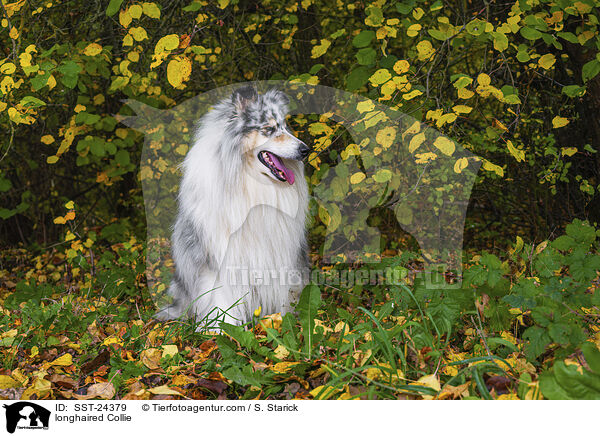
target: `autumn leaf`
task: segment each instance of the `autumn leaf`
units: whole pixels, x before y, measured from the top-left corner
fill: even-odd
[[[188,80],[191,74],[192,69],[192,65],[190,60],[186,57],[182,56],[178,56],[178,57],[170,61],[167,67],[167,78],[170,84],[174,87],[179,87]]]
[[[558,128],[566,126],[570,122],[569,119],[563,117],[557,116],[555,116],[552,121],[552,124],[554,128]]]
[[[85,55],[90,56],[95,56],[101,53],[102,51],[102,46],[96,43],[91,43],[85,48],[84,53]]]

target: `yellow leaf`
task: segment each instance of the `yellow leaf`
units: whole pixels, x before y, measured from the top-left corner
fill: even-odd
[[[377,367],[373,367],[366,370],[367,383],[370,383],[371,381],[382,380],[390,380],[397,382],[404,378],[404,374],[400,369],[396,369],[395,374],[393,369],[390,364],[386,363],[379,363]]]
[[[81,104],[77,104],[74,109],[74,112],[77,113],[84,111],[86,108],[87,107]]]
[[[408,100],[410,100],[418,96],[423,94],[422,91],[416,89],[412,91],[403,95],[403,99]]]
[[[128,27],[132,20],[132,17],[129,11],[129,9],[125,10],[121,10],[119,13],[119,21],[122,26],[126,28]]]
[[[283,319],[282,318],[281,313],[276,313],[264,317],[260,320],[258,325],[264,330],[266,331],[266,327],[280,331]]]
[[[115,336],[110,336],[105,339],[104,338],[103,345],[107,346],[113,344],[121,345],[122,347],[123,343],[122,341],[119,337]]]
[[[405,60],[399,60],[394,64],[393,68],[396,73],[400,75],[401,74],[405,73],[409,70],[410,64]]]
[[[412,153],[419,148],[421,144],[425,141],[425,134],[423,133],[419,133],[412,138],[409,144],[409,152]]]
[[[291,367],[298,365],[299,362],[279,362],[272,366],[273,371],[280,373],[284,373],[288,371]]]
[[[21,385],[22,384],[15,380],[11,377],[6,375],[0,375],[0,389],[4,389],[17,388],[21,386]]]
[[[142,2],[143,13],[151,18],[159,19],[160,17],[160,10],[156,4],[148,2],[144,2],[143,4]]]
[[[498,176],[502,177],[504,176],[504,172],[503,168],[490,162],[487,160],[483,160],[482,168],[485,170],[495,172]]]
[[[220,9],[224,9],[229,5],[230,1],[231,0],[218,0],[218,5]]]
[[[382,84],[388,81],[391,77],[391,73],[386,69],[378,69],[369,79],[369,80],[373,86],[377,86]]]
[[[154,50],[153,61],[150,68],[153,68],[161,64],[168,55],[170,51],[176,49],[179,44],[179,36],[175,34],[170,34],[161,38],[157,43]]]
[[[39,348],[37,346],[33,346],[31,349],[31,353],[30,357],[33,358],[39,354]]]
[[[455,145],[454,141],[446,137],[443,136],[439,136],[434,142],[434,146],[444,153],[445,155],[449,156],[453,154],[455,150]]]
[[[375,106],[372,100],[365,100],[360,102],[359,102],[356,107],[360,114],[361,113],[362,113],[373,110]]]
[[[325,400],[329,398],[334,394],[337,393],[342,392],[342,390],[335,388],[331,386],[319,386],[310,391],[310,394],[315,398],[321,400]]]
[[[133,4],[129,9],[129,12],[132,18],[134,19],[138,19],[141,17],[142,13],[143,10],[141,6],[137,4]]]
[[[0,91],[4,94],[8,94],[8,93],[14,86],[14,81],[11,77],[7,76],[3,78],[3,79],[0,83]],[[17,112],[15,108],[11,108],[9,109],[9,116],[11,111],[10,110],[11,109],[15,112]]]
[[[183,156],[187,153],[188,149],[188,146],[185,144],[180,144],[175,150],[176,153],[182,156]]]
[[[414,161],[418,164],[424,164],[436,159],[437,155],[435,153],[429,152],[425,152],[427,153],[415,154],[416,160]]]
[[[417,45],[418,59],[422,61],[427,60],[431,58],[435,52],[435,51],[430,41],[426,40],[422,40],[424,41],[420,41]]]
[[[464,105],[456,105],[451,109],[455,112],[459,114],[462,113],[469,113],[472,111],[472,107]]]
[[[48,79],[47,84],[49,88],[49,90],[51,90],[55,87],[57,83],[56,80],[53,75],[50,75]]]
[[[558,116],[555,116],[552,121],[553,128],[559,128],[567,125],[570,121],[566,118]]]
[[[180,56],[170,61],[167,67],[167,78],[170,84],[175,88],[180,86],[189,79],[192,70],[192,66],[191,61],[186,57]]]
[[[566,156],[572,156],[577,153],[577,148],[575,147],[565,147],[561,148],[561,153]]]
[[[497,397],[496,400],[520,400],[520,399],[516,393],[509,393],[507,394],[502,394]]]
[[[545,54],[539,58],[538,63],[541,67],[547,70],[551,68],[554,64],[556,61],[555,56],[552,54]]]
[[[53,164],[57,162],[58,160],[58,156],[48,156],[46,160],[48,164]],[[59,224],[57,220],[63,217],[59,217],[54,220],[54,223]],[[64,224],[64,222],[60,223],[60,224]]]
[[[67,353],[57,358],[51,362],[50,363],[51,366],[68,366],[73,364],[72,357],[71,353]]]
[[[182,396],[184,395],[180,392],[171,388],[166,385],[161,385],[163,386],[159,386],[152,388],[146,390],[152,393],[152,394],[159,395],[175,395]]]
[[[455,113],[446,113],[438,118],[436,125],[438,128],[443,126],[445,124],[454,122],[457,118],[457,114]]]
[[[290,353],[285,346],[281,345],[278,345],[274,351],[275,356],[276,358],[281,360],[284,359],[289,356]]]
[[[148,348],[150,349],[143,350],[141,354],[141,359],[142,363],[150,369],[156,369],[160,367],[159,363],[162,356],[162,351],[158,349],[154,348]]]
[[[474,92],[465,88],[459,88],[457,92],[459,98],[463,99],[467,99],[471,98],[474,94]]]
[[[321,56],[326,53],[332,42],[326,39],[321,39],[321,40],[320,44],[313,47],[311,53],[311,58],[315,59]]]
[[[351,176],[350,181],[353,184],[357,184],[364,180],[366,177],[366,175],[362,172],[357,172]]]
[[[15,64],[8,62],[9,63],[5,63],[0,66],[0,73],[9,75],[15,72],[16,68]]]
[[[102,46],[96,43],[91,43],[85,48],[84,53],[85,55],[90,56],[95,56],[101,53],[102,51]]]
[[[478,85],[483,86],[487,86],[491,83],[491,79],[490,78],[487,74],[483,73],[482,73],[478,75],[477,81]]]
[[[376,142],[383,146],[384,150],[390,147],[394,141],[396,136],[396,127],[388,126],[378,131],[376,137]]]
[[[457,160],[454,166],[454,170],[455,172],[460,174],[464,168],[465,168],[468,166],[468,162],[467,158],[464,158],[464,157]]]
[[[139,53],[134,51],[127,53],[127,59],[132,62],[137,62],[139,59]]]
[[[514,146],[510,140],[508,140],[507,143],[507,147],[510,153],[517,161],[517,162],[524,161],[525,159],[525,154],[523,150],[518,149]]]
[[[318,319],[314,319],[315,326],[314,327],[314,332],[316,335],[318,331],[317,327],[319,327],[322,329],[323,333],[328,333],[334,331],[322,321]]]
[[[412,37],[413,37],[417,36],[422,27],[420,24],[414,24],[410,26],[409,26],[407,30],[407,36]]]
[[[12,329],[10,330],[3,332],[5,333],[0,334],[0,338],[11,338],[16,337],[17,333],[18,335],[18,330],[16,329]]]
[[[409,128],[404,131],[402,135],[402,139],[404,140],[406,136],[410,134],[414,134],[419,132],[421,127],[421,123],[419,121],[415,121]]]
[[[172,344],[170,345],[163,345],[162,348],[162,356],[165,357],[172,356],[176,355],[179,351],[177,345]]]
[[[69,201],[64,205],[66,209],[74,209],[74,203],[71,199],[71,201]]]
[[[432,374],[433,375],[427,375],[422,377],[417,380],[416,384],[428,387],[433,389],[438,392],[441,390],[441,386],[437,376]],[[420,394],[424,399],[428,399],[430,400],[434,398],[434,395]]]
[[[138,26],[130,29],[129,32],[133,37],[135,40],[139,42],[144,40],[148,38],[146,31],[144,28]]]
[[[53,136],[51,135],[45,135],[41,137],[41,142],[47,145],[48,145],[54,142],[55,140]]]
[[[14,40],[15,38],[16,40],[19,36],[19,33],[16,27],[13,26],[10,31],[9,33],[9,37]]]

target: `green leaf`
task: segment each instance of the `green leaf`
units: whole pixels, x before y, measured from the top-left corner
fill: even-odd
[[[566,235],[561,235],[561,236],[557,238],[552,242],[552,246],[557,249],[563,251],[567,251],[574,247],[575,243],[574,239],[570,236]]]
[[[581,347],[583,353],[586,361],[591,370],[596,373],[600,374],[600,351],[597,346],[593,343],[589,342],[585,342]]]
[[[354,91],[362,87],[366,84],[368,80],[371,75],[371,69],[365,66],[360,66],[352,71],[346,78],[346,84],[348,91]]]
[[[508,39],[505,34],[498,32],[494,32],[490,35],[492,36],[494,49],[501,52],[507,49],[508,47]]]
[[[542,33],[539,31],[531,27],[524,27],[520,29],[520,31],[521,35],[525,38],[529,40],[536,40],[542,37]]]
[[[128,165],[130,162],[130,158],[129,154],[130,153],[125,150],[119,150],[115,155],[115,160],[119,165],[124,166]]]
[[[375,63],[376,55],[376,53],[374,49],[370,47],[366,47],[361,49],[357,52],[356,57],[360,65],[371,65]]]
[[[252,331],[246,330],[241,326],[237,326],[225,323],[221,323],[220,326],[224,332],[240,343],[241,346],[246,348],[250,350],[256,350],[259,348],[259,344],[257,340]]]
[[[587,88],[576,85],[567,85],[569,86],[564,86],[562,89],[562,93],[570,97],[580,97],[584,95]]]
[[[123,2],[123,0],[110,0],[110,2],[106,10],[106,15],[108,16],[112,16],[118,12]]]
[[[5,178],[0,175],[0,192],[6,192],[12,188],[12,184],[11,184],[10,180]]]
[[[596,240],[596,230],[586,221],[575,219],[574,221],[566,226],[566,234],[572,237],[578,244],[588,245],[592,243]]]
[[[475,19],[471,21],[466,25],[466,31],[470,34],[475,36],[479,36],[485,32],[486,22],[478,19]]]
[[[525,354],[528,360],[534,360],[545,351],[546,346],[551,342],[550,338],[548,334],[544,328],[537,326],[530,327],[524,332],[523,337],[529,340],[525,347]]]
[[[39,99],[35,97],[31,96],[26,96],[21,100],[20,104],[24,106],[37,107],[46,105],[46,103]]]
[[[202,5],[201,3],[197,2],[194,1],[187,6],[181,9],[186,12],[194,12],[200,9],[201,9]]]
[[[100,140],[102,139],[97,138],[95,141],[90,144],[90,152],[94,155],[99,157],[103,157],[104,156],[106,151],[104,145],[104,141]]]
[[[600,63],[597,59],[593,59],[585,64],[582,69],[582,78],[584,82],[586,82],[591,79],[598,75],[599,72],[600,74]]]
[[[371,30],[364,30],[354,37],[352,42],[355,47],[359,48],[368,46],[372,40],[375,36],[375,32]]]
[[[551,370],[544,373],[540,376],[540,388],[544,397],[553,400],[595,400],[600,399],[600,374],[595,372],[591,372],[584,368],[574,364],[568,365],[561,361],[555,363]]]
[[[318,310],[322,303],[320,290],[318,286],[311,284],[304,288],[303,290],[296,308],[299,314],[301,324],[305,343],[305,350],[309,356],[309,360],[313,347],[313,333],[315,325],[315,319]]]

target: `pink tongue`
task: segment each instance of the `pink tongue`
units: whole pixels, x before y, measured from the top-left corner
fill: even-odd
[[[279,158],[279,157],[271,153],[269,153],[269,155],[273,162],[275,166],[285,174],[285,177],[289,184],[292,185],[294,184],[295,178],[293,171],[289,170],[282,162]]]

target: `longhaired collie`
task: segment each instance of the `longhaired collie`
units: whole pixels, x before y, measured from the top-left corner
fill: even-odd
[[[302,161],[311,149],[289,131],[286,121],[289,100],[283,92],[272,88],[260,95],[253,86],[244,86],[213,107],[200,121],[191,147],[181,167],[183,174],[178,195],[178,213],[172,233],[172,254],[175,265],[175,272],[168,291],[173,301],[156,314],[158,319],[193,318],[199,328],[216,329],[221,321],[239,325],[251,321],[256,310],[261,309],[263,313],[288,312],[308,279],[308,261],[305,224],[308,205],[308,190]]]

